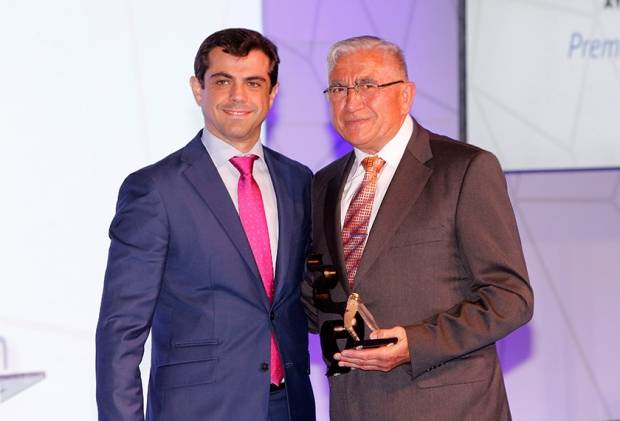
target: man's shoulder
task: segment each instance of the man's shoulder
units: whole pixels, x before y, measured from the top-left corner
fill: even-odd
[[[498,160],[493,153],[472,144],[453,139],[447,136],[441,135],[428,131],[429,139],[429,145],[432,153],[433,161],[438,164],[443,163],[453,164],[457,162],[460,162],[466,165],[472,161],[478,159],[485,159]]]
[[[135,171],[130,174],[126,179],[137,179],[148,180],[155,182],[166,179],[172,176],[179,174],[187,165],[187,163],[195,159],[202,153],[207,153],[200,140],[200,131],[189,143],[159,160]]]
[[[489,176],[503,173],[498,158],[491,152],[477,146],[430,132],[428,132],[429,136],[429,144],[432,154],[432,158],[426,165],[436,171],[443,171],[459,177],[463,177],[474,169]]]
[[[298,176],[307,177],[312,177],[312,172],[307,166],[272,149],[263,145],[263,150],[265,154],[267,154],[269,158],[276,162],[280,165],[284,167],[289,171],[291,171]]]
[[[315,175],[315,184],[320,184],[326,182],[336,176],[340,175],[343,171],[351,157],[352,152],[349,152],[332,162],[320,169]]]
[[[481,148],[463,141],[460,141],[447,136],[434,133],[429,131],[429,141],[433,156],[440,155],[454,155],[464,157],[470,157],[485,151]]]

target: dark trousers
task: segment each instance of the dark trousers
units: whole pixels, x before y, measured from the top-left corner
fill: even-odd
[[[270,393],[270,396],[268,412],[268,421],[291,421],[289,417],[289,413],[287,397],[285,388],[277,391]]]

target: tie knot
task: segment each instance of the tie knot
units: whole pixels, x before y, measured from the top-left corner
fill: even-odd
[[[377,156],[369,156],[363,159],[362,164],[366,173],[377,174],[380,172],[385,162],[383,159]]]
[[[246,156],[235,156],[229,159],[231,163],[240,173],[243,176],[251,175],[253,170],[253,165],[255,160],[259,157],[255,155],[248,155]]]

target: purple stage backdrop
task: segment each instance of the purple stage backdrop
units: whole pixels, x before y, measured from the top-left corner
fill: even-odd
[[[507,177],[511,197],[519,225],[536,301],[535,315],[532,322],[498,344],[514,420],[599,420],[620,418],[620,365],[617,354],[620,344],[615,314],[620,290],[615,269],[620,253],[620,174],[616,171],[513,174]],[[264,5],[264,32],[279,45],[281,60],[281,89],[269,121],[269,145],[316,170],[350,150],[330,126],[326,100],[321,92],[327,84],[325,57],[328,48],[335,41],[352,36],[367,34],[380,36],[401,45],[408,61],[410,78],[418,85],[412,113],[423,125],[433,131],[455,137],[458,131],[458,0],[392,0],[380,2],[363,0],[296,2],[265,0]],[[328,393],[318,342],[314,336],[311,341],[313,379],[319,420],[328,420]]]

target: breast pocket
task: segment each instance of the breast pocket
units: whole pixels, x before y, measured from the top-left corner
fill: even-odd
[[[445,240],[447,234],[445,228],[441,226],[420,228],[406,232],[397,232],[397,233],[391,242],[391,248],[397,248],[408,247],[414,245],[437,243]]]

